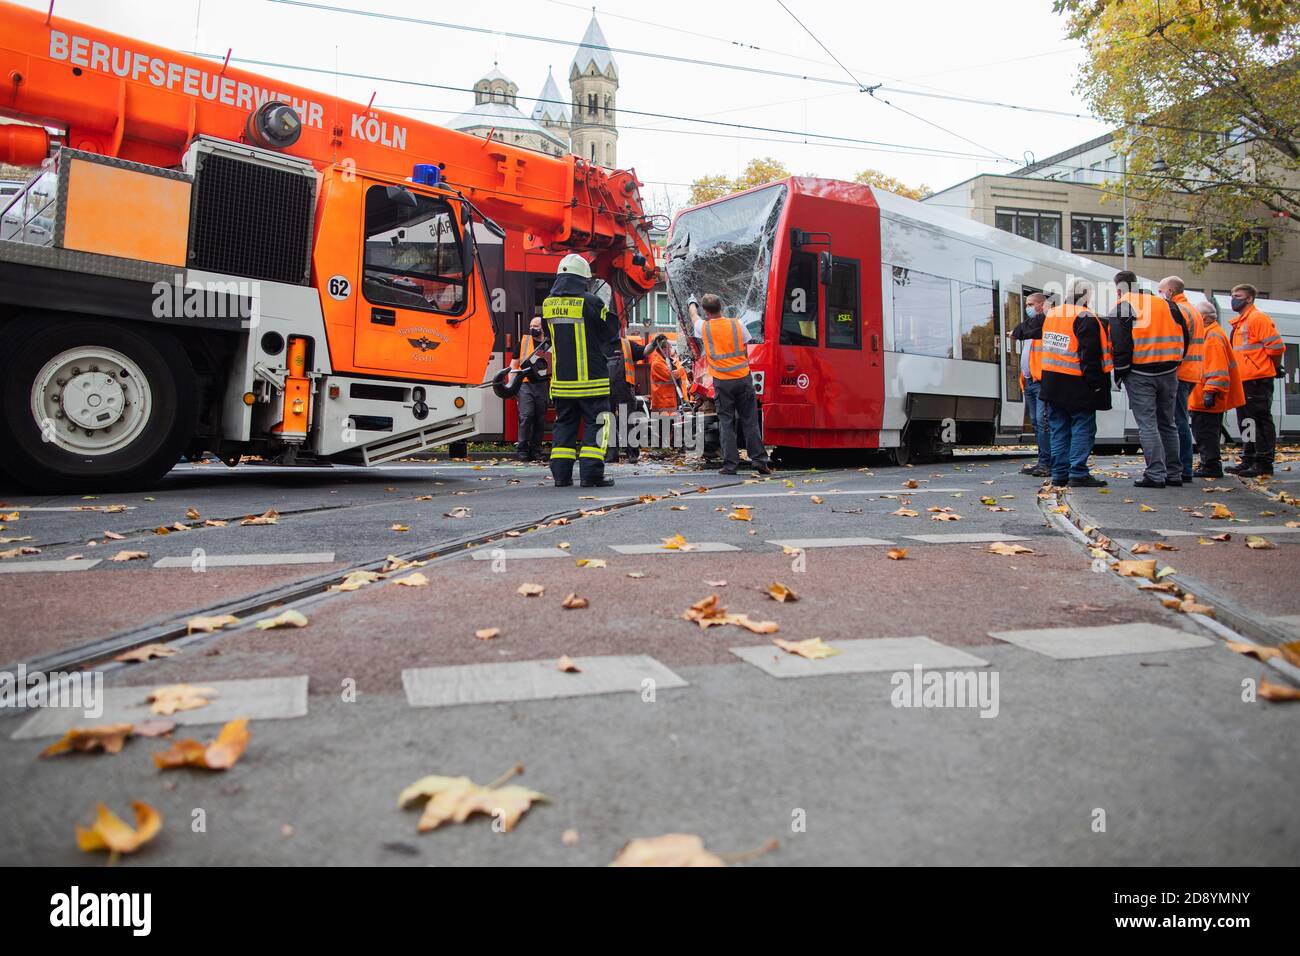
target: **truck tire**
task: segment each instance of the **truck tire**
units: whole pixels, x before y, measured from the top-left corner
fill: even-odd
[[[79,318],[71,321],[27,322],[8,328],[10,338],[0,356],[0,440],[7,451],[2,459],[11,479],[38,491],[126,490],[150,486],[170,470],[194,438],[197,401],[193,369],[187,355],[172,335],[142,327]]]

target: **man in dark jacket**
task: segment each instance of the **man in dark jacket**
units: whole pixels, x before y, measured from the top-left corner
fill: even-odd
[[[1031,354],[1041,341],[1043,324],[1046,315],[1047,299],[1042,292],[1033,292],[1026,296],[1026,317],[1010,333],[1012,340],[1022,342],[1021,363],[1021,377],[1023,381],[1023,395],[1031,426],[1034,431],[1038,446],[1038,460],[1022,468],[1020,473],[1040,477],[1050,477],[1051,447],[1047,410],[1041,401],[1039,380],[1034,378],[1031,362]]]
[[[1111,409],[1111,382],[1108,338],[1099,318],[1088,309],[1092,290],[1083,280],[1076,280],[1067,291],[1065,303],[1052,309],[1045,318],[1042,336],[1042,374],[1040,396],[1048,407],[1052,449],[1052,483],[1059,486],[1102,487],[1108,483],[1091,475],[1088,464],[1096,433],[1096,411]]]

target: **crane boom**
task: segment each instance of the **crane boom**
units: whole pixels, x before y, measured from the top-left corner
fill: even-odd
[[[463,192],[481,211],[506,227],[528,232],[534,245],[556,249],[611,251],[609,266],[631,278],[633,288],[650,289],[655,283],[654,261],[635,171],[607,171],[573,155],[556,157],[417,120],[215,62],[0,1],[0,114],[64,131],[64,145],[88,152],[164,167],[176,167],[196,134],[234,141],[246,140],[249,114],[264,103],[278,101],[291,105],[301,121],[301,135],[283,153],[308,159],[318,169],[335,166],[399,177],[410,176],[414,163],[441,165],[443,179]],[[0,139],[0,161],[35,164],[46,157],[48,134],[10,127]]]

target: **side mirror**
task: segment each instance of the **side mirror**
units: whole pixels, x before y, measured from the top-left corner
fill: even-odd
[[[823,251],[819,253],[819,277],[822,284],[829,285],[832,279],[833,269],[833,257],[831,252],[827,251]]]
[[[405,188],[400,186],[390,186],[385,187],[385,195],[387,200],[396,205],[405,206],[411,208],[418,208],[418,202],[414,194]]]

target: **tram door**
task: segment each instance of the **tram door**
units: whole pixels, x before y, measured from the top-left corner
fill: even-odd
[[[1001,339],[1006,345],[1001,351],[1003,394],[999,431],[1004,434],[1018,435],[1031,429],[1021,381],[1021,362],[1028,349],[1028,342],[1013,341],[1010,333],[1024,317],[1024,300],[1021,293],[1008,291],[1001,302]]]

